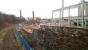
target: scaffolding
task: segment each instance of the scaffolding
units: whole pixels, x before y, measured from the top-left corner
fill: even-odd
[[[54,12],[59,12],[60,13],[59,17],[58,21],[59,19],[59,25],[62,26],[63,26],[63,22],[65,19],[68,20],[69,26],[67,27],[73,27],[72,23],[71,25],[72,20],[77,23],[77,26],[75,27],[79,27],[86,28],[87,22],[86,22],[88,19],[88,13],[87,15],[88,11],[87,9],[88,7],[88,2],[85,2],[85,0],[81,0],[81,3],[75,5],[67,6],[69,7],[64,7],[64,0],[62,0],[62,8],[58,9],[52,11],[52,24],[54,21],[54,14],[53,16]],[[78,16],[71,16],[70,13],[71,11],[70,10],[75,8],[78,8]],[[67,10],[68,10],[68,17],[64,17],[64,11]],[[80,25],[81,25],[81,26],[80,27]]]

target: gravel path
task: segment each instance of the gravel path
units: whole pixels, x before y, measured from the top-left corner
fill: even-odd
[[[6,34],[3,39],[2,45],[0,50],[21,50],[23,49],[19,49],[21,48],[19,47],[17,42],[16,39],[15,35],[14,34],[13,30],[9,30]]]

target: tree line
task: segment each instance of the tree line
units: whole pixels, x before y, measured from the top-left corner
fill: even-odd
[[[9,25],[19,23],[25,21],[25,18],[21,17],[22,18],[18,17],[14,16],[16,15],[7,14],[0,12],[0,29],[4,27],[9,26]]]

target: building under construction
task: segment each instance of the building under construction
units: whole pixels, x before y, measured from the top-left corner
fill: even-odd
[[[27,21],[27,23],[23,22],[25,23],[22,23],[22,25],[21,30],[22,34],[26,40],[33,50],[88,50],[88,27],[87,29],[88,25],[88,9],[87,11],[88,7],[88,2],[86,2],[82,0],[81,3],[67,7],[64,7],[63,3],[65,2],[63,0],[62,4],[62,8],[58,9],[52,11],[52,23],[48,23],[50,22],[43,24],[45,23],[39,22],[38,21],[42,21],[40,20],[37,21],[36,19],[34,21],[34,10],[33,13],[33,20],[31,21]],[[74,9],[72,8],[78,8],[78,16],[70,16],[70,9]],[[54,15],[53,17],[54,12],[60,12],[60,16],[57,16],[61,18],[54,19]],[[62,17],[64,16],[63,12],[64,14],[64,10],[68,10],[68,17]],[[55,21],[58,20],[58,22]],[[56,23],[58,24],[55,24]]]
[[[58,23],[62,26],[71,27],[87,27],[88,25],[88,2],[84,1],[82,1],[78,4],[74,5],[66,7],[65,7],[58,9],[52,11],[52,17],[53,19],[51,20],[55,20],[53,22],[56,20],[60,20],[59,21]],[[78,11],[72,13],[78,13],[77,16],[73,15],[75,16],[71,16],[70,12],[71,14],[71,9],[75,9],[75,7]],[[58,15],[59,14],[60,14],[58,17],[58,19],[54,19],[54,15],[56,11]],[[64,12],[66,9],[68,12],[67,11],[68,15],[67,17],[64,17]],[[60,13],[58,13],[58,12],[59,12]]]

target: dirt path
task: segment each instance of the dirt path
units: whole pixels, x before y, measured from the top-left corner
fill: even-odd
[[[16,38],[13,30],[9,30],[6,34],[3,39],[2,45],[0,50],[23,50],[21,49],[20,49],[16,40]]]

